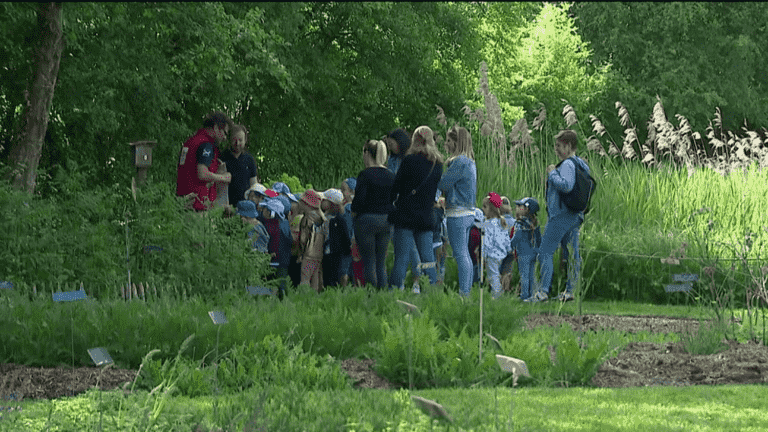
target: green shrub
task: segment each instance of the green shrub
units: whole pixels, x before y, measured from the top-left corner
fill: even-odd
[[[556,359],[551,371],[551,378],[554,382],[565,386],[588,384],[606,357],[609,353],[609,343],[605,336],[592,335],[588,333],[577,337],[576,333],[567,324],[563,324],[555,334],[555,345]]]
[[[725,335],[727,326],[723,321],[717,320],[710,322],[699,320],[698,330],[694,333],[689,331],[684,332],[680,337],[684,350],[691,355],[708,355],[718,353],[728,349],[728,346],[722,342]]]

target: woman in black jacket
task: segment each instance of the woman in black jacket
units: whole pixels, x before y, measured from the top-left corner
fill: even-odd
[[[436,148],[432,130],[426,126],[420,126],[413,134],[410,147],[403,160],[396,175],[390,196],[396,207],[389,215],[389,221],[394,227],[393,239],[395,254],[394,266],[389,281],[391,287],[401,287],[407,268],[409,253],[415,241],[421,261],[421,268],[429,277],[432,284],[437,283],[434,253],[432,247],[432,233],[434,225],[432,214],[438,183],[442,175],[443,157]]]
[[[383,165],[387,159],[387,152],[386,145],[381,141],[369,139],[363,147],[363,160],[366,167],[357,177],[354,199],[351,204],[351,208],[356,242],[359,248],[366,282],[380,288],[386,286],[385,258],[390,237],[390,225],[387,220],[387,215],[392,209],[392,202],[389,198],[395,175]]]

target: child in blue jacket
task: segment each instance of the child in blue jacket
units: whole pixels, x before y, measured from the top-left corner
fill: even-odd
[[[516,249],[521,288],[521,299],[526,302],[532,301],[534,292],[535,280],[535,265],[538,253],[538,249],[541,244],[541,234],[536,215],[539,209],[539,205],[535,198],[527,197],[515,202],[516,206],[516,219],[514,227],[514,234],[511,243],[511,247]]]

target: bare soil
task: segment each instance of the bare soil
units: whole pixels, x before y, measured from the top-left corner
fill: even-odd
[[[685,352],[681,342],[667,343],[631,342],[614,357],[603,363],[590,383],[595,387],[681,386],[723,384],[742,384],[765,383],[768,379],[768,347],[757,343],[740,343],[723,339],[724,351],[708,355],[692,355]],[[580,320],[575,316],[531,315],[526,318],[527,329],[542,325],[557,326],[567,322],[574,330],[591,331],[610,329],[632,333],[647,331],[654,333],[695,333],[699,326],[699,320],[658,316],[626,316],[582,315]]]
[[[768,381],[768,347],[755,343],[741,343],[723,340],[725,351],[709,355],[691,355],[685,352],[681,343],[663,343],[633,342],[603,364],[591,382],[594,387],[680,386],[723,384],[745,384],[764,383]],[[122,387],[125,392],[138,371],[110,367],[102,371],[96,367],[66,368],[45,368],[11,364],[0,364],[0,405],[23,399],[51,399],[78,395],[97,385],[104,391]],[[526,328],[531,329],[540,326],[557,326],[567,322],[574,330],[593,331],[608,329],[636,333],[644,330],[655,333],[671,333],[696,332],[698,320],[657,316],[625,316],[583,315],[580,320],[574,316],[560,316],[539,314],[526,317]],[[369,389],[396,389],[402,387],[388,382],[373,371],[374,360],[344,359],[340,365],[352,378],[354,387]]]

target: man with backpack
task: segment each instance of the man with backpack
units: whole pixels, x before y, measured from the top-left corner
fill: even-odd
[[[553,272],[553,254],[562,241],[570,245],[574,255],[573,266],[574,271],[569,273],[565,291],[556,298],[561,301],[573,300],[573,289],[579,277],[581,265],[581,259],[579,253],[579,229],[584,220],[584,214],[589,211],[589,203],[596,187],[594,179],[589,175],[590,169],[584,160],[575,156],[578,145],[578,139],[576,133],[570,130],[563,130],[555,136],[555,151],[561,161],[557,166],[551,164],[547,168],[547,178],[546,197],[548,218],[539,253],[541,268],[541,290],[533,296],[532,301],[546,301],[549,296]]]

